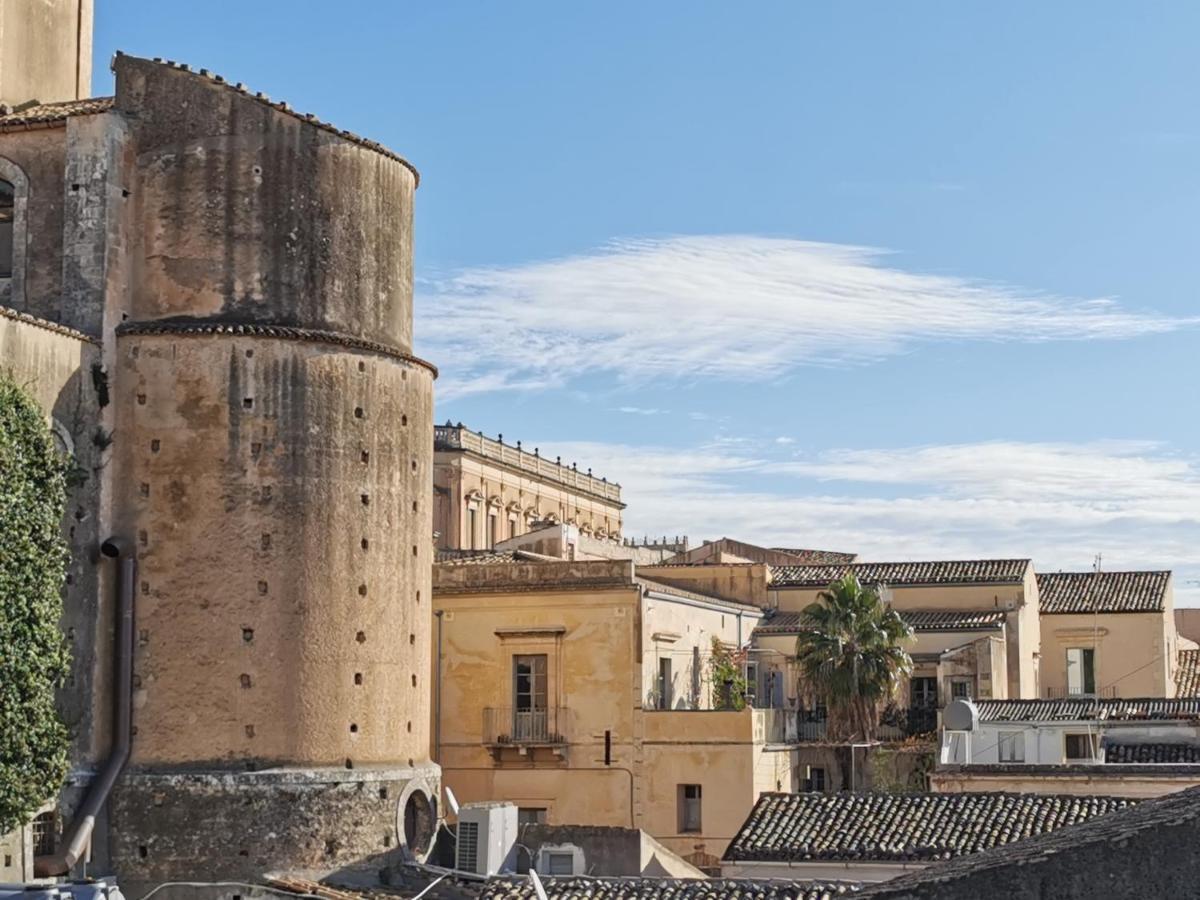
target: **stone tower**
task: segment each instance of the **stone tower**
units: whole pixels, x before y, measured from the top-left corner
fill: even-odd
[[[246,880],[271,870],[342,871],[425,854],[435,827],[440,774],[429,755],[432,400],[434,368],[412,355],[412,228],[416,169],[387,149],[201,70],[118,54],[115,98],[74,101],[0,115],[0,176],[15,187],[12,274],[0,298],[31,337],[15,349],[32,365],[46,356],[34,336],[61,335],[62,380],[88,402],[70,404],[70,432],[89,475],[68,523],[73,557],[64,621],[76,662],[63,704],[76,731],[73,781],[63,800],[62,818],[72,836],[104,778],[85,774],[109,769],[123,728],[106,726],[131,695],[133,736],[127,765],[90,840],[94,872],[112,868],[130,889],[169,880]],[[130,696],[113,668],[115,571],[96,551],[109,536],[135,553],[133,657]],[[69,865],[48,854],[39,865],[50,875]]]
[[[411,355],[413,167],[383,148],[317,123],[203,73],[121,55],[114,112],[132,124],[137,154],[135,199],[129,212],[127,311],[115,331],[119,495],[116,530],[134,541],[139,559],[133,758],[114,811],[112,839],[117,870],[147,882],[177,876],[186,860],[204,860],[207,873],[250,874],[264,867],[318,869],[360,864],[404,844],[419,856],[432,833],[439,775],[429,760],[432,368]]]
[[[79,99],[89,96],[91,78],[92,26],[93,0],[0,0],[0,104],[13,107],[35,100],[43,103]]]

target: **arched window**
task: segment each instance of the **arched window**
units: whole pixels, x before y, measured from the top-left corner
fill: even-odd
[[[11,160],[0,156],[0,305],[11,306],[23,311],[25,307],[24,276],[24,259],[26,239],[28,180],[23,170]]]
[[[16,209],[15,200],[15,189],[13,183],[0,179],[0,278],[11,279],[14,268],[14,246]]]

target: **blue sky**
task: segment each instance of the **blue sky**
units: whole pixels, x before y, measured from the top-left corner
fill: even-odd
[[[1107,568],[1173,567],[1180,601],[1200,604],[1200,431],[1192,395],[1200,378],[1195,209],[1200,198],[1199,5],[1187,2],[831,3],[438,3],[96,0],[97,93],[112,89],[105,63],[115,49],[201,65],[388,145],[417,164],[417,349],[442,367],[437,414],[580,463],[624,484],[628,530],[856,550],[869,558],[1031,555],[1042,569],[1085,567],[1100,552]]]

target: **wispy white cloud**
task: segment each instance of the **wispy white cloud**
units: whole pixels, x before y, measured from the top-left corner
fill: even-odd
[[[666,413],[669,411],[656,408],[644,408],[633,406],[623,406],[615,408],[615,411],[627,414],[647,416],[652,416]]]
[[[471,268],[424,286],[418,297],[420,351],[444,363],[445,377],[438,387],[442,399],[490,390],[539,389],[579,375],[602,373],[629,379],[710,378],[749,381],[773,378],[800,366],[871,362],[926,342],[979,340],[1017,342],[1123,339],[1171,331],[1200,321],[1129,309],[1107,299],[1068,299],[960,277],[910,272],[893,264],[885,252],[862,247],[749,236],[710,236],[617,242],[595,253],[516,266]]]
[[[682,451],[592,443],[567,445],[566,452],[623,485],[628,534],[689,534],[694,540],[728,535],[773,546],[805,546],[856,551],[869,559],[894,559],[1032,556],[1040,569],[1087,568],[1100,552],[1107,568],[1165,567],[1177,570],[1177,601],[1200,605],[1200,459],[1173,454],[1167,447],[1151,442],[1113,441],[1074,444],[998,442],[893,449],[835,450],[800,459],[780,459],[745,451],[748,445],[711,445]]]

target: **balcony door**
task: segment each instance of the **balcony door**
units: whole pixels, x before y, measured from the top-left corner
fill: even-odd
[[[544,741],[548,739],[547,702],[547,654],[531,654],[513,656],[513,734],[516,741]]]

